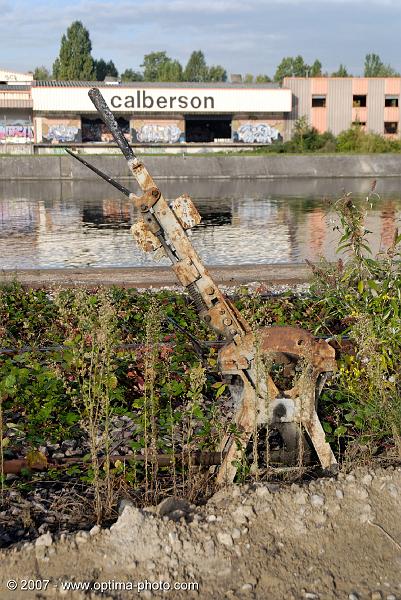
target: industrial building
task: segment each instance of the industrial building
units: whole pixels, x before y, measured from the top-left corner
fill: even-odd
[[[113,148],[112,139],[88,97],[90,87],[98,86],[114,113],[129,142],[137,146],[152,146],[176,148],[212,148],[270,144],[276,140],[291,138],[296,120],[303,116],[320,132],[330,131],[336,135],[354,123],[359,123],[366,129],[386,136],[399,137],[399,101],[401,90],[401,78],[285,78],[282,87],[272,84],[215,83],[183,83],[48,81],[33,81],[31,74],[12,73],[0,70],[0,144],[23,144],[36,152],[54,152],[59,144],[101,149]]]
[[[399,105],[401,89],[401,77],[383,78],[370,78],[354,77],[342,78],[320,77],[318,78],[284,78],[283,86],[290,89],[293,95],[292,108],[289,119],[293,124],[300,116],[305,116],[310,124],[320,132],[329,131],[336,135],[347,129],[354,123],[358,123],[368,131],[387,136],[400,137],[399,120],[400,116]]]

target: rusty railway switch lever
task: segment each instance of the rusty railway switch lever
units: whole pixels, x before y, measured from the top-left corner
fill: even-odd
[[[131,227],[133,236],[144,251],[161,252],[170,259],[174,272],[191,297],[200,316],[219,334],[225,338],[226,343],[219,351],[219,364],[221,372],[228,382],[235,404],[234,422],[236,433],[227,435],[219,449],[223,458],[216,479],[222,484],[234,480],[239,459],[248,445],[256,428],[261,427],[277,430],[283,440],[283,454],[294,456],[302,438],[301,429],[308,435],[322,466],[326,469],[337,466],[336,460],[328,443],[316,411],[316,403],[323,384],[328,375],[336,369],[335,350],[325,340],[317,340],[309,333],[299,328],[287,327],[262,328],[254,332],[235,306],[223,295],[190,242],[187,231],[200,223],[201,218],[190,197],[185,193],[169,204],[163,196],[145,167],[134,154],[99,90],[93,87],[88,94],[126,159],[130,170],[143,192],[142,196],[138,196],[73,153],[69,153],[128,197],[141,212],[142,219]],[[304,370],[294,382],[290,376],[302,365]],[[281,378],[274,378],[274,368],[280,368]]]

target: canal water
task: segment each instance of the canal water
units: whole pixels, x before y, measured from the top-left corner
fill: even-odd
[[[193,243],[205,263],[211,265],[291,263],[301,263],[306,259],[317,261],[321,255],[334,261],[339,237],[333,203],[345,192],[365,201],[372,183],[371,179],[292,179],[248,181],[244,180],[210,180],[160,181],[159,185],[166,198],[173,199],[185,192],[190,194],[202,215],[202,224],[190,232]],[[137,247],[130,234],[130,225],[137,220],[138,215],[127,199],[103,181],[0,181],[0,269],[16,269],[149,266],[155,264],[150,255],[143,254]],[[368,201],[367,227],[374,253],[389,245],[398,226],[401,212],[401,178],[378,179],[372,209]],[[133,182],[132,190],[139,193]],[[169,264],[164,259],[159,264]]]

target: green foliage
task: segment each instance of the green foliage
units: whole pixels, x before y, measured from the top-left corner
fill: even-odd
[[[331,76],[332,77],[343,77],[343,78],[352,76],[348,73],[348,72],[345,66],[341,63],[339,66],[338,70],[332,73]]]
[[[317,58],[311,66],[309,70],[308,76],[311,77],[321,77],[322,75],[322,64]]]
[[[223,82],[227,81],[227,73],[225,69],[220,65],[209,66],[207,80],[211,82]]]
[[[310,126],[305,116],[298,118],[294,125],[294,135],[290,141],[283,143],[278,142],[272,145],[272,150],[277,150],[283,152],[303,153],[308,152],[334,152],[336,149],[336,137],[330,132],[326,132],[321,134],[314,128]]]
[[[143,81],[143,74],[138,71],[132,70],[134,69],[126,69],[121,74],[121,80],[124,82],[139,81]]]
[[[345,194],[335,205],[339,220],[337,227],[341,233],[339,251],[345,252],[346,261],[334,266],[325,265],[315,271],[316,277],[312,290],[321,315],[321,320],[327,329],[330,323],[342,323],[342,335],[347,334],[351,342],[348,352],[342,353],[338,372],[332,381],[330,388],[324,392],[323,399],[325,404],[326,420],[325,428],[333,442],[336,437],[354,443],[354,452],[364,450],[373,453],[381,452],[388,445],[395,445],[401,457],[401,326],[400,303],[401,299],[400,236],[396,233],[392,246],[375,257],[372,256],[367,237],[369,233],[365,226],[367,203],[356,202],[350,194]],[[373,191],[367,196],[367,202],[373,202]]]
[[[114,77],[118,77],[118,71],[114,64],[112,60],[110,60],[107,62],[102,58],[98,60],[94,60],[94,64],[95,76],[97,81],[103,81],[107,76]]]
[[[160,77],[160,73],[172,59],[168,57],[166,51],[160,51],[156,52],[152,52],[144,56],[143,62],[140,66],[144,69],[143,76],[144,81],[159,81]]]
[[[183,70],[181,65],[178,60],[169,60],[161,65],[158,76],[158,81],[165,82],[177,82],[183,80]]]
[[[44,66],[42,65],[43,66],[36,67],[34,71],[33,76],[34,80],[46,80],[50,79],[50,73],[48,69]]]
[[[90,80],[94,78],[94,61],[91,54],[92,47],[89,32],[80,21],[74,21],[67,30],[67,34],[62,36],[59,56],[55,61],[53,65],[53,75],[54,79],[63,80]]]
[[[271,78],[267,75],[262,74],[258,74],[255,78],[255,83],[261,83],[259,84],[265,83],[267,83],[271,82]]]
[[[203,52],[200,50],[198,51],[193,51],[188,61],[184,71],[184,77],[185,81],[192,82],[203,82],[208,81],[208,77],[209,71],[205,59]]]
[[[316,60],[311,67],[306,63],[301,55],[294,57],[284,57],[277,67],[274,77],[274,81],[281,82],[286,77],[298,77],[317,76],[321,75],[321,68],[322,66],[319,60]]]
[[[340,133],[337,137],[337,150],[340,152],[373,153],[398,152],[401,150],[401,144],[399,140],[395,139],[387,139],[378,134],[365,131],[363,127],[358,124],[354,124],[347,130]]]
[[[401,76],[388,64],[384,64],[378,55],[374,53],[370,53],[365,56],[364,71],[364,77],[396,77]]]

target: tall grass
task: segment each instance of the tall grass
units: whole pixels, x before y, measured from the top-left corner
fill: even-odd
[[[117,384],[112,357],[117,341],[116,316],[109,292],[102,290],[95,297],[86,290],[78,289],[72,294],[68,292],[60,292],[55,295],[55,301],[59,308],[60,316],[66,325],[67,347],[64,358],[69,368],[76,372],[76,384],[73,388],[67,380],[67,390],[73,399],[81,418],[82,429],[87,433],[90,449],[91,470],[90,477],[94,492],[94,512],[98,522],[111,515],[113,503],[113,485],[110,466],[110,432],[111,396]]]

